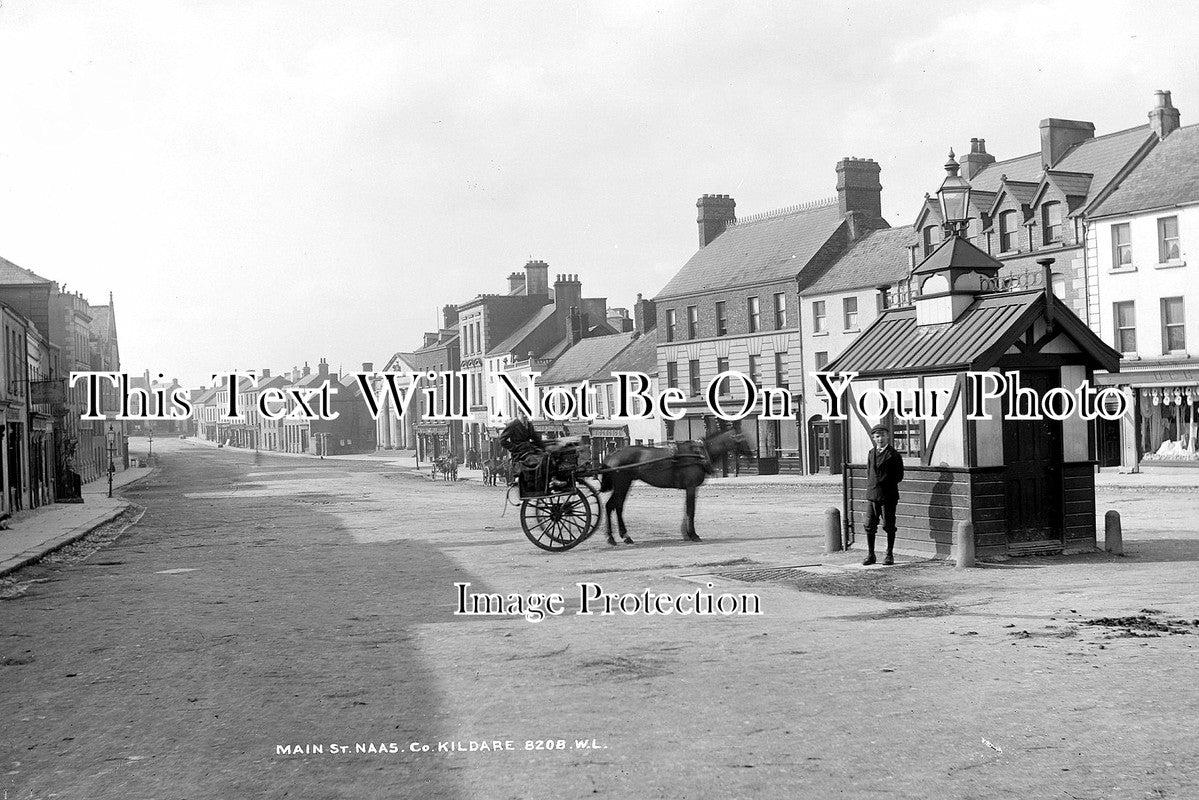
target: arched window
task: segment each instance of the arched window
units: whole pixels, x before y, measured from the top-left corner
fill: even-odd
[[[1042,215],[1043,245],[1049,245],[1062,242],[1062,211],[1060,202],[1050,202],[1042,205]]]
[[[1015,251],[1017,247],[1018,216],[1016,211],[1012,210],[1002,212],[999,216],[1000,242],[1000,248],[1001,252],[1006,252]]]

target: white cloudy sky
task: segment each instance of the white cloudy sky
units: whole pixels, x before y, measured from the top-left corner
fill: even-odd
[[[883,167],[884,212],[893,225],[910,224],[924,192],[938,186],[947,149],[980,135],[999,159],[1036,151],[1041,117],[1088,119],[1103,133],[1145,123],[1154,88],[1171,89],[1185,124],[1199,122],[1199,75],[1194,68],[1199,15],[1189,3],[980,3],[478,2],[218,2],[0,0],[0,255],[101,303],[114,294],[124,369],[161,371],[197,385],[213,370],[268,367],[279,370],[324,357],[348,370],[416,346],[442,305],[505,288],[505,277],[532,256],[582,278],[585,293],[621,307],[657,292],[696,248],[695,199],[706,191],[732,194],[742,215],[833,195],[835,161],[846,155],[875,158]]]

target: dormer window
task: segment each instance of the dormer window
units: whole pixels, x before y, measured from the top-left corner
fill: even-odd
[[[1000,248],[1001,252],[1014,252],[1017,248],[1017,237],[1019,226],[1017,211],[1011,210],[1000,213],[999,218]]]
[[[1062,210],[1060,202],[1049,202],[1042,205],[1042,215],[1043,245],[1049,245],[1062,242]]]
[[[941,239],[939,230],[937,225],[930,224],[924,227],[922,232],[923,250],[923,256],[928,257],[940,242]]]

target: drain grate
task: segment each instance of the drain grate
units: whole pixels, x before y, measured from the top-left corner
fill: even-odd
[[[715,573],[718,577],[745,582],[779,582],[801,578],[810,578],[814,574],[809,570],[822,566],[819,564],[763,568]]]

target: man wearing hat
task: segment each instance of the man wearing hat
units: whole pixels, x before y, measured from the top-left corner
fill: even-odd
[[[896,510],[899,498],[898,486],[904,476],[904,465],[901,455],[890,445],[891,431],[883,425],[876,425],[869,432],[874,445],[867,455],[867,470],[866,499],[869,506],[868,517],[865,528],[869,553],[862,564],[869,565],[876,563],[875,550],[875,537],[881,518],[884,531],[887,535],[887,549],[883,564],[888,565],[894,564],[893,551],[896,529]]]

